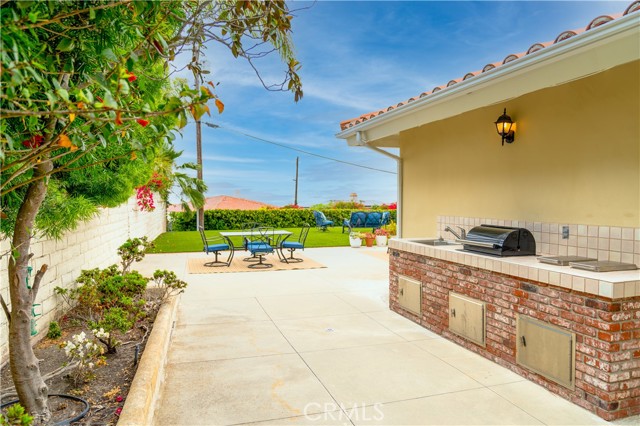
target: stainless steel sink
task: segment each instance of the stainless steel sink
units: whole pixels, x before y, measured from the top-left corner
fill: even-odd
[[[424,240],[413,240],[414,244],[415,243],[423,244],[433,246],[456,245],[460,243],[458,243],[449,241],[442,239],[426,239]]]

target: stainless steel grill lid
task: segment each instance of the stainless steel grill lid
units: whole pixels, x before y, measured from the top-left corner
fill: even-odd
[[[518,256],[535,255],[536,247],[535,240],[532,234],[527,229],[484,224],[473,228],[467,233],[466,238],[458,241],[463,244],[464,250],[472,251],[497,256]]]

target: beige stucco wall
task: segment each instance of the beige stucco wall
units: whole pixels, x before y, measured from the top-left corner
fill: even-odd
[[[33,268],[32,278],[43,263],[49,266],[41,284],[36,300],[36,304],[41,304],[42,314],[36,321],[38,333],[34,341],[46,334],[50,321],[57,319],[61,313],[62,299],[54,294],[54,288],[58,286],[68,288],[74,285],[74,281],[83,269],[102,268],[118,262],[117,248],[129,238],[147,236],[151,241],[166,230],[166,207],[164,202],[158,201],[154,212],[140,212],[137,206],[135,197],[131,197],[127,203],[115,208],[101,209],[99,215],[90,221],[80,224],[76,230],[67,233],[59,240],[38,239],[32,240],[31,251],[34,255],[29,263]],[[4,313],[0,311],[0,365],[8,361],[8,323]],[[7,275],[7,255],[0,260],[0,291],[5,301],[10,305]],[[7,240],[0,241],[1,252],[6,253],[10,246]]]
[[[436,235],[437,215],[499,218],[529,221],[606,225],[637,228],[640,224],[640,74],[640,60],[577,81],[527,94],[498,105],[482,108],[400,133],[401,155],[404,161],[403,237]],[[505,108],[517,124],[516,139],[513,144],[502,147],[493,123]]]

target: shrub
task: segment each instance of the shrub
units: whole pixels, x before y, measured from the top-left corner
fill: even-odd
[[[31,426],[33,423],[33,417],[28,414],[24,408],[18,403],[16,403],[7,408],[6,412],[4,414],[0,414],[0,426]]]
[[[56,339],[62,336],[62,331],[58,322],[56,321],[51,321],[49,324],[49,328],[46,337],[50,339]]]
[[[242,229],[243,224],[251,222],[259,223],[265,226],[270,226],[281,228],[301,227],[305,223],[315,225],[315,220],[313,214],[313,209],[303,209],[289,208],[291,209],[231,210],[211,210],[205,211],[205,229],[212,230]],[[172,230],[177,231],[196,231],[196,217],[194,212],[171,212],[171,216],[173,225]],[[334,221],[335,226],[340,226],[343,219],[348,219],[352,212],[365,210],[363,209],[319,209],[324,213],[328,220]],[[396,220],[396,210],[389,210],[392,220]]]
[[[144,257],[148,249],[153,248],[153,243],[148,241],[146,237],[128,239],[124,244],[119,247],[117,252],[121,259],[122,270],[123,274],[128,272],[130,266],[134,261],[137,262],[141,261]]]
[[[87,339],[87,335],[83,332],[73,336],[71,340],[62,345],[68,360],[77,362],[77,366],[72,370],[71,377],[76,385],[89,380],[93,377],[93,371],[99,358],[103,353],[102,348],[92,339]]]
[[[90,323],[98,340],[106,346],[107,353],[115,353],[117,347],[121,342],[117,340],[114,331],[118,331],[124,333],[133,328],[135,317],[131,312],[119,307],[112,307],[105,311],[100,321],[94,323]]]
[[[395,221],[394,220],[390,220],[389,224],[385,225],[384,228],[388,231],[390,236],[392,236],[396,235],[397,231],[397,226]],[[392,216],[393,217],[394,217],[393,213]]]
[[[152,279],[161,291],[161,293],[158,299],[160,304],[164,303],[170,296],[182,293],[187,286],[187,283],[177,278],[176,274],[172,271],[160,270],[156,270],[153,275]]]

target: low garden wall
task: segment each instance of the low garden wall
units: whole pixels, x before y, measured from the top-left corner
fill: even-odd
[[[131,197],[127,203],[115,208],[101,209],[99,215],[90,221],[80,224],[75,231],[69,232],[60,240],[40,239],[32,240],[31,251],[34,255],[29,264],[33,267],[32,278],[43,263],[49,267],[42,281],[35,303],[40,305],[35,311],[42,314],[36,318],[37,340],[46,334],[50,321],[55,320],[61,313],[61,299],[54,294],[54,287],[70,288],[82,269],[103,268],[118,262],[117,248],[130,238],[147,236],[151,241],[166,230],[166,205],[158,200],[154,212],[143,212],[138,209],[135,197]],[[0,358],[2,366],[8,361],[8,321],[3,311],[0,316]],[[7,271],[8,257],[4,256],[0,261],[0,292],[5,301],[10,305]],[[11,247],[8,240],[1,240],[0,249],[2,253],[7,253]]]
[[[234,210],[208,210],[204,212],[205,230],[214,230],[242,229],[243,224],[253,222],[278,228],[295,227],[300,227],[305,223],[315,226],[315,220],[312,209],[284,209]],[[170,213],[171,231],[196,231],[196,212],[176,212]],[[369,211],[361,209],[323,209],[322,211],[328,219],[334,222],[334,226],[341,227],[343,219],[349,219],[352,212]],[[396,210],[389,210],[391,219],[396,222]]]

